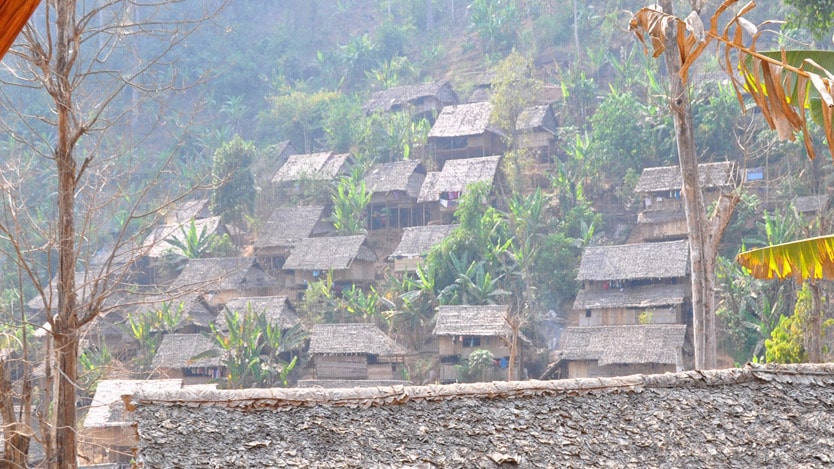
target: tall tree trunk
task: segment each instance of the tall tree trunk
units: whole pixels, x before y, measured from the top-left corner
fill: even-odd
[[[69,78],[72,72],[74,52],[79,46],[75,32],[75,1],[55,1],[56,17],[56,33],[54,82],[53,92],[57,110],[57,142],[54,155],[58,177],[58,311],[52,325],[56,358],[58,390],[56,395],[55,418],[56,455],[49,465],[58,468],[77,468],[76,412],[76,395],[78,348],[78,307],[76,295],[76,256],[74,206],[77,179],[73,148],[77,138],[72,119],[72,85]]]
[[[671,28],[666,38],[666,48],[664,52],[667,74],[670,86],[670,105],[674,118],[678,152],[683,184],[682,193],[689,236],[691,267],[691,290],[693,317],[693,338],[695,354],[694,368],[699,369],[716,368],[716,350],[714,337],[707,339],[709,329],[714,332],[714,325],[709,326],[707,322],[713,320],[711,311],[706,310],[714,301],[708,301],[707,296],[713,294],[712,288],[713,282],[708,281],[709,274],[705,260],[705,244],[707,221],[703,197],[699,184],[698,169],[689,95],[686,87],[679,74],[681,63],[676,44],[677,37],[673,32],[675,28]],[[669,15],[673,15],[671,0],[661,0],[662,10]]]

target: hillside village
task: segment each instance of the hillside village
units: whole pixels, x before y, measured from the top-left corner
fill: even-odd
[[[256,232],[242,232],[211,213],[209,199],[185,200],[172,207],[160,225],[136,248],[141,255],[132,257],[131,282],[140,289],[107,301],[124,302],[92,323],[86,335],[88,349],[106,350],[127,366],[144,362],[143,380],[117,379],[109,372],[99,383],[84,425],[87,458],[103,461],[129,451],[130,442],[119,413],[99,416],[101,407],[121,406],[118,395],[138,390],[275,385],[282,382],[243,380],[231,353],[213,338],[244,333],[246,316],[258,316],[284,336],[277,349],[267,351],[271,367],[292,367],[282,381],[288,386],[333,388],[538,378],[608,377],[683,371],[692,368],[689,251],[680,195],[680,174],[676,167],[645,168],[634,189],[638,207],[628,234],[617,243],[592,244],[583,248],[576,276],[579,286],[573,303],[519,323],[508,294],[470,304],[435,304],[428,323],[397,327],[395,311],[372,314],[392,301],[366,306],[366,311],[324,311],[310,292],[344,297],[377,293],[385,282],[419,278],[427,255],[460,227],[455,211],[473,184],[485,184],[491,205],[504,206],[502,158],[507,149],[501,131],[490,124],[490,101],[461,102],[448,83],[396,88],[378,93],[365,105],[369,112],[386,112],[392,108],[414,107],[416,115],[436,116],[424,147],[417,148],[410,159],[372,165],[361,178],[368,197],[356,235],[340,233],[334,226],[332,194],[339,182],[350,178],[352,155],[328,151],[299,155],[288,142],[280,146],[279,165],[269,180],[278,204]],[[549,102],[524,110],[521,129],[536,171],[545,176],[558,157],[557,125]],[[732,191],[746,175],[731,161],[702,164],[702,188],[712,201],[722,191]],[[181,250],[193,235],[229,239],[242,250],[237,256],[186,258]],[[531,178],[524,187],[530,193],[541,190]],[[141,318],[154,315],[163,320],[141,325]],[[144,337],[129,334],[138,327],[148,328]],[[372,110],[379,101],[388,103],[388,109]],[[136,373],[124,371],[119,378],[137,378]],[[33,300],[30,315],[43,306]],[[312,204],[287,204],[292,200],[307,201]]]
[[[0,120],[5,133],[0,230],[1,312],[0,379],[5,443],[23,436],[27,453],[16,460],[37,462],[61,453],[61,431],[78,429],[78,463],[120,468],[134,463],[223,467],[316,462],[459,465],[477,460],[483,468],[541,460],[553,465],[582,461],[638,467],[639,453],[612,454],[611,447],[658,448],[653,464],[662,464],[667,435],[679,464],[707,464],[716,454],[761,463],[719,433],[681,446],[672,440],[695,431],[681,409],[715,420],[733,414],[723,428],[753,446],[771,444],[775,418],[760,410],[763,392],[799,416],[808,405],[829,406],[818,389],[833,382],[828,365],[774,367],[757,362],[791,363],[832,359],[830,284],[758,281],[734,260],[741,250],[830,233],[832,225],[831,168],[806,156],[810,143],[778,141],[768,118],[746,94],[738,98],[721,66],[706,57],[690,69],[698,179],[709,223],[726,215],[707,255],[693,257],[664,70],[623,27],[632,0],[587,5],[534,1],[337,2],[290,0],[266,8],[255,0],[241,0],[193,22],[207,24],[182,35],[180,13],[195,13],[190,6],[148,9],[151,24],[175,25],[171,34],[156,34],[124,55],[98,53],[72,88],[75,135],[65,153],[73,178],[50,166],[62,156],[51,148],[52,121],[39,115],[67,102],[54,91],[45,106],[15,69],[30,58],[17,52],[3,79],[20,86],[0,93],[0,103],[20,120]],[[707,256],[713,265],[718,371],[699,366],[693,268]],[[97,107],[107,92],[96,79],[100,67],[123,71],[122,81],[103,102],[114,109],[100,115]],[[809,432],[825,430],[791,414],[780,419]],[[216,437],[216,445],[192,445],[193,431]],[[68,238],[57,227],[67,214],[76,217]],[[792,454],[779,448],[768,454],[790,465]],[[798,42],[811,37],[801,29],[782,32]],[[336,442],[326,428],[355,435]],[[358,457],[357,440],[375,447]],[[50,16],[40,9],[32,17],[49,25]],[[127,34],[131,23],[122,21],[115,35]],[[537,457],[538,446],[561,447]],[[826,440],[806,452],[825,452]],[[701,412],[714,395],[722,402]],[[383,430],[392,440],[374,445]],[[782,3],[762,14],[782,14]],[[131,6],[110,13],[135,15]],[[598,426],[611,431],[597,439]]]

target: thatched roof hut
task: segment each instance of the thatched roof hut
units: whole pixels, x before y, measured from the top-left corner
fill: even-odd
[[[222,366],[222,350],[208,337],[202,334],[166,334],[163,338],[152,361],[152,369],[174,369],[179,370],[193,368],[218,368]],[[196,356],[212,350],[216,351],[218,355],[211,357],[203,357],[195,360]]]
[[[202,199],[188,200],[180,202],[173,206],[171,210],[165,215],[164,224],[169,225],[179,225],[188,223],[192,219],[197,220],[210,217],[211,213],[209,206],[209,199],[203,198]]]
[[[658,364],[665,365],[678,365],[681,360],[680,354],[685,344],[687,326],[682,324],[669,324],[653,325],[632,325],[585,327],[568,327],[562,332],[559,357],[564,361],[581,360],[592,360],[597,362],[598,366]]]
[[[433,247],[441,242],[453,232],[460,225],[433,225],[409,227],[403,229],[403,234],[399,243],[395,249],[389,257],[391,259],[420,257],[426,255]]]
[[[292,305],[286,296],[270,296],[264,297],[235,298],[228,301],[224,307],[230,311],[236,311],[241,314],[244,314],[251,310],[254,314],[265,314],[267,321],[284,329],[291,327],[299,323],[299,319]],[[215,325],[221,330],[227,330],[226,318],[225,314],[222,310],[218,315]]]
[[[490,119],[493,108],[492,104],[488,102],[477,102],[444,107],[428,134],[428,138],[445,138],[480,135],[488,132],[500,135],[504,135],[503,131],[490,123]]]
[[[414,107],[419,114],[431,111],[438,111],[447,106],[456,104],[460,101],[448,81],[438,81],[413,85],[397,86],[374,93],[371,98],[364,103],[363,109],[367,115],[377,111],[385,112],[398,111],[408,106]]]
[[[646,193],[646,194],[681,190],[682,186],[681,170],[678,166],[645,168],[634,190],[635,193]],[[717,189],[732,188],[737,177],[736,164],[730,160],[726,162],[704,163],[698,165],[700,186],[703,189]]]
[[[468,184],[485,181],[492,183],[496,175],[501,156],[488,156],[483,157],[449,160],[445,162],[442,170],[438,173],[429,172],[422,186],[417,202],[439,202],[443,193],[454,192],[463,192]]]
[[[365,174],[364,179],[367,191],[374,197],[390,193],[397,193],[405,197],[416,199],[419,195],[426,173],[425,166],[418,160],[404,160],[390,163],[384,163],[375,165]]]
[[[330,223],[323,220],[325,211],[323,206],[303,206],[301,207],[279,207],[275,209],[263,227],[254,243],[255,249],[261,251],[276,248],[288,248],[293,246],[301,240],[313,236],[321,235],[333,229]]]
[[[823,213],[828,205],[829,195],[825,194],[820,195],[797,197],[792,201],[795,208],[800,214]]]
[[[525,108],[518,117],[516,123],[516,129],[523,132],[534,131],[546,131],[555,134],[558,129],[558,124],[554,113],[550,105],[538,105]]]
[[[448,305],[437,307],[436,322],[434,336],[457,336],[510,337],[512,332],[507,320],[508,306],[504,305]]]
[[[278,170],[273,178],[273,182],[278,184],[303,180],[305,179],[314,180],[330,181],[346,171],[346,164],[350,156],[349,154],[336,154],[333,152],[322,152],[320,153],[290,155],[287,160]]]
[[[346,323],[344,324],[318,324],[314,326],[310,334],[310,346],[308,352],[312,355],[323,355],[327,356],[340,355],[373,355],[383,357],[391,357],[407,355],[407,351],[373,324],[359,323]]]
[[[577,295],[573,306],[576,310],[626,308],[642,309],[683,304],[687,296],[685,286],[681,284],[659,284],[639,286],[635,288],[619,289],[613,288],[605,290],[599,289],[580,289]]]
[[[152,230],[144,240],[141,246],[142,251],[147,257],[154,258],[159,258],[167,251],[172,251],[176,253],[183,254],[174,246],[165,240],[179,241],[182,244],[186,244],[186,237],[188,236],[192,220],[197,234],[205,233],[206,235],[221,234],[225,232],[225,228],[221,224],[221,217],[215,216],[213,217],[194,219],[190,219],[180,222],[158,226]]]
[[[602,246],[587,246],[583,252],[577,276],[578,280],[600,281],[681,278],[686,277],[689,273],[689,245],[687,240],[663,242]]]
[[[834,364],[798,365],[749,365],[742,368],[608,378],[348,389],[252,389],[242,390],[147,392],[134,395],[140,440],[137,457],[152,467],[234,466],[239,467],[290,465],[316,467],[401,467],[426,466],[495,467],[513,465],[521,467],[813,467],[827,465],[832,459]],[[212,435],[210,444],[204,444],[206,434]]]
[[[371,262],[376,262],[377,257],[371,249],[365,245],[365,235],[355,235],[351,236],[310,238],[303,239],[298,242],[287,259],[283,268],[287,270],[295,270],[320,271],[349,269],[355,260]]]
[[[180,274],[172,284],[170,288],[176,292],[192,292],[213,293],[243,290],[264,289],[274,288],[276,281],[263,270],[254,258],[237,257],[217,258],[190,259]]]

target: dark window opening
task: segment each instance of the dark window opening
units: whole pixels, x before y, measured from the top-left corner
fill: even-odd
[[[476,336],[464,336],[463,339],[463,347],[479,347],[481,344],[481,338]]]

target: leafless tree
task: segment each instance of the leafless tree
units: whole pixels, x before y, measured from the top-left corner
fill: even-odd
[[[45,0],[7,56],[0,92],[0,126],[10,138],[7,158],[2,168],[3,213],[0,217],[0,246],[10,263],[20,269],[21,281],[31,285],[43,301],[52,353],[47,357],[47,379],[55,379],[40,388],[52,406],[44,407],[39,438],[45,448],[48,467],[77,468],[76,412],[79,342],[83,328],[106,310],[106,299],[124,287],[142,228],[150,227],[159,208],[181,197],[184,189],[173,167],[182,137],[190,128],[195,109],[191,100],[177,98],[186,85],[170,58],[173,52],[220,11],[224,0],[193,2],[140,0]],[[4,427],[25,440],[10,452],[7,433],[6,464],[25,467],[30,425],[15,433],[4,404]],[[88,262],[106,232],[112,233],[108,250],[100,263]],[[54,275],[56,289],[46,286]],[[31,395],[24,395],[23,402],[31,402]]]

